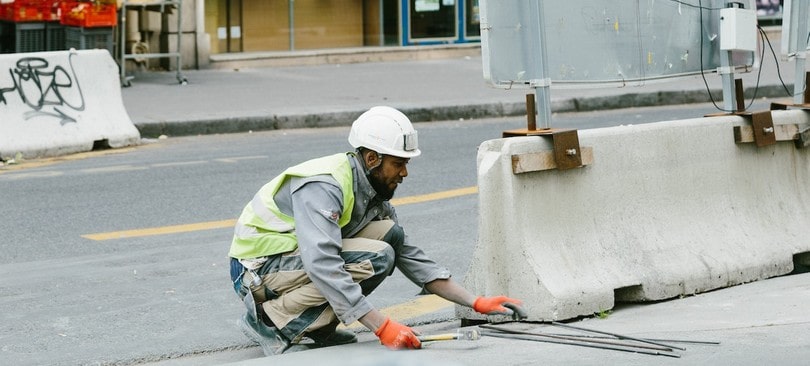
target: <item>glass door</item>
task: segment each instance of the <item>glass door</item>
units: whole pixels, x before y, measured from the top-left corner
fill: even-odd
[[[409,41],[412,43],[418,43],[426,41],[443,41],[457,38],[456,19],[457,15],[456,4],[457,0],[409,0]]]

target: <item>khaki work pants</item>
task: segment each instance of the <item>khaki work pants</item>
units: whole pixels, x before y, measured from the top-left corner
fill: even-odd
[[[253,284],[253,273],[244,270],[241,276],[242,290],[237,292],[243,297],[248,288],[252,293],[260,314],[263,312],[284,335],[294,343],[298,343],[305,334],[325,327],[335,328],[340,322],[325,298],[308,277],[303,267],[299,250],[272,256],[257,272],[261,282],[257,285]],[[373,221],[354,237],[343,239],[341,255],[345,262],[344,267],[356,283],[360,284],[365,295],[370,294],[393,269],[394,253],[391,245],[383,240],[401,240],[401,235],[391,235],[392,228],[396,225],[391,220]]]

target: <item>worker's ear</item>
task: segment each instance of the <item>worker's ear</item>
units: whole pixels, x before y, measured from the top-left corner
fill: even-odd
[[[375,168],[381,164],[382,156],[375,151],[371,150],[365,150],[363,153],[363,157],[366,167],[369,169]]]

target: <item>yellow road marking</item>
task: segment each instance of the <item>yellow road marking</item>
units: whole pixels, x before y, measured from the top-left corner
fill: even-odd
[[[453,306],[453,303],[436,295],[426,295],[410,301],[381,309],[380,312],[384,315],[399,322],[412,318],[444,309]],[[352,329],[365,327],[360,322],[355,322],[347,326],[340,324],[339,328],[348,328]]]
[[[9,180],[17,180],[29,178],[34,178],[51,177],[60,176],[64,173],[57,171],[42,171],[38,172],[32,172],[22,173],[11,175],[5,176],[2,178]]]
[[[204,160],[200,160],[198,161],[192,161],[174,162],[160,163],[152,164],[149,166],[158,168],[163,167],[172,167],[183,166],[194,165],[205,164],[209,162]]]
[[[235,219],[226,220],[188,224],[139,229],[120,231],[82,235],[83,238],[98,241],[158,235],[181,233],[231,227],[237,223]],[[477,186],[469,187],[421,195],[405,197],[391,200],[391,203],[396,206],[419,203],[467,195],[476,194],[478,191]]]
[[[180,225],[151,228],[130,230],[93,234],[82,235],[83,238],[99,241],[117,239],[169,234],[215,229],[233,227],[237,223],[235,219],[226,220]]]
[[[45,167],[66,161],[72,161],[101,156],[124,153],[134,151],[134,148],[116,148],[118,149],[101,150],[77,153],[70,155],[56,157],[26,160],[16,163],[18,164],[5,165],[0,168],[0,174],[10,171],[16,171],[31,168],[36,168]]]
[[[231,158],[225,158],[213,159],[218,162],[229,163],[236,163],[242,160],[263,159],[265,159],[270,158],[266,155],[259,155],[255,156],[246,156]]]
[[[119,166],[114,166],[95,168],[82,169],[81,172],[84,173],[104,173],[123,172],[132,171],[145,170],[149,168],[141,166],[123,165],[117,165]]]
[[[391,203],[396,206],[418,203],[467,195],[476,194],[479,189],[475,186],[469,187],[445,191],[422,195],[404,197],[397,199],[392,199]]]

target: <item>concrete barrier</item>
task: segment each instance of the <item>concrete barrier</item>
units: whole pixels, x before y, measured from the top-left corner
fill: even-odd
[[[578,131],[581,147],[592,147],[593,164],[568,170],[552,170],[513,174],[513,156],[552,150],[550,137],[518,137],[486,141],[478,148],[479,240],[464,282],[474,293],[490,295],[504,294],[523,299],[532,320],[563,320],[612,309],[617,301],[650,301],[694,294],[789,273],[793,268],[793,260],[805,260],[810,252],[810,150],[786,141],[759,148],[755,143],[735,143],[735,131],[751,125],[742,117],[726,116]],[[772,115],[777,131],[806,129],[810,120],[808,113],[800,110],[774,111]],[[483,318],[465,307],[456,307],[458,317],[474,321]]]
[[[83,50],[0,55],[0,157],[10,157],[20,153],[26,158],[54,156],[91,150],[95,147],[120,147],[136,144],[140,139],[139,133],[130,119],[123,105],[117,65],[107,50]]]

